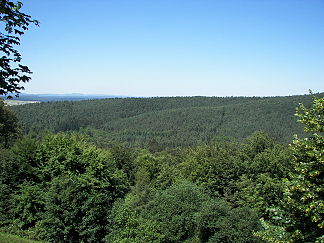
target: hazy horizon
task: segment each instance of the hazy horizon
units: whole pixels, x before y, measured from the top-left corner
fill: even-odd
[[[310,93],[309,92],[305,93],[298,94],[284,95],[270,95],[266,96],[258,95],[247,96],[241,95],[228,95],[224,96],[210,95],[182,95],[162,96],[149,96],[151,95],[145,96],[137,96],[131,95],[127,96],[127,95],[98,93],[31,93],[21,92],[20,95],[30,95],[51,96],[109,96],[123,98],[144,98],[165,97],[200,97],[198,96],[205,97],[255,97],[275,97],[294,96],[309,95]],[[313,94],[319,94],[324,92],[314,92],[312,91]]]
[[[309,89],[315,93],[324,91],[324,1],[291,0],[283,1],[276,0],[270,1],[240,0],[217,1],[205,0],[201,1],[191,0],[186,1],[170,0],[107,1],[99,0],[94,1],[30,0],[25,2],[22,10],[41,22],[40,28],[31,27],[22,38],[20,49],[22,56],[22,63],[29,66],[33,73],[31,82],[25,85],[25,93],[57,93],[110,94],[114,95],[147,97],[164,96],[281,96],[307,94]]]

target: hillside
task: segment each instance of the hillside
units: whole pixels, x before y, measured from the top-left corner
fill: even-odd
[[[194,145],[207,142],[218,136],[226,136],[238,139],[242,139],[250,135],[255,131],[262,130],[272,135],[278,142],[287,143],[291,141],[293,134],[300,134],[302,130],[295,118],[295,110],[299,103],[309,106],[312,100],[311,95],[276,97],[228,97],[224,98],[216,97],[176,97],[154,98],[120,98],[80,101],[51,102],[25,105],[14,108],[26,132],[32,131],[49,130],[54,132],[65,131],[80,131],[94,137],[94,141],[102,145],[108,145],[112,142],[117,142],[141,145],[149,144],[157,148]]]

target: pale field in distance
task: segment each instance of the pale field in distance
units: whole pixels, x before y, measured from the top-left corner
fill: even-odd
[[[3,100],[5,104],[9,106],[20,105],[35,103],[40,103],[40,101],[28,101],[12,100]]]

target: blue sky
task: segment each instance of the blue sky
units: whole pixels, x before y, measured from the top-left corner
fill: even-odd
[[[107,94],[137,96],[189,96],[196,95],[219,96],[267,96],[305,94],[311,89],[315,92],[324,92],[324,1],[319,0],[191,0],[32,0],[24,0],[23,11],[30,14],[41,22],[40,28],[32,27],[24,36],[20,48],[24,62],[33,70],[32,80],[26,86],[26,93],[68,93]]]

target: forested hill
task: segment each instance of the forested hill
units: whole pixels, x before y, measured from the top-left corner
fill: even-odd
[[[303,103],[306,107],[310,106],[313,98],[309,95],[302,96],[276,97],[227,97],[223,98],[217,97],[175,97],[153,98],[120,98],[80,101],[51,102],[25,105],[14,108],[26,132],[37,130],[47,130],[55,132],[64,131],[79,131],[91,135],[99,145],[108,145],[113,142],[118,142],[141,145],[149,145],[155,149],[169,147],[193,145],[208,142],[215,137],[224,136],[240,139],[247,137],[255,131],[265,131],[280,143],[287,143],[292,141],[293,134],[298,134],[302,132],[301,126],[296,122],[295,111],[299,103]],[[323,93],[315,95],[322,97]]]

